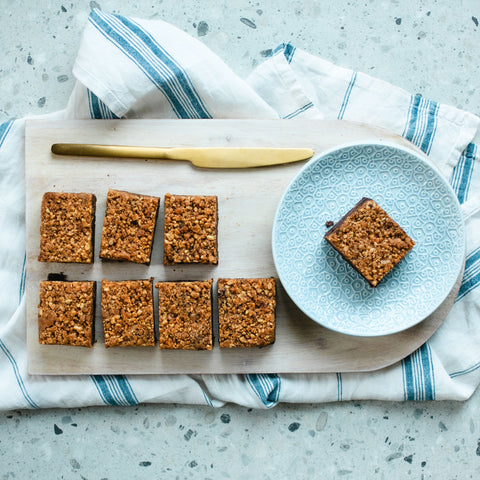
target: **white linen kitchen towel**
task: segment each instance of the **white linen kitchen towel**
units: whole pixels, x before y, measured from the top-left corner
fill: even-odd
[[[63,407],[171,402],[220,406],[227,402],[258,408],[270,408],[281,402],[321,402],[356,399],[407,400],[466,400],[480,383],[480,173],[477,147],[473,142],[480,119],[470,113],[408,93],[390,84],[361,73],[338,67],[287,44],[281,46],[243,82],[220,59],[201,43],[166,22],[134,19],[93,10],[89,16],[73,71],[78,81],[66,109],[51,115],[64,118],[340,118],[382,126],[407,138],[427,153],[451,183],[462,205],[466,223],[468,250],[465,274],[457,300],[445,322],[430,340],[415,352],[391,367],[369,373],[237,375],[159,375],[29,376],[27,372],[24,292],[25,272],[24,180],[24,120],[8,121],[0,126],[0,409]]]

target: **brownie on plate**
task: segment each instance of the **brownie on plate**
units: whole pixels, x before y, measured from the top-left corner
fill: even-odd
[[[376,287],[381,281],[405,256],[413,247],[415,243],[407,234],[374,200],[364,197],[341,219],[328,230],[324,238],[348,263],[364,277],[371,287]]]

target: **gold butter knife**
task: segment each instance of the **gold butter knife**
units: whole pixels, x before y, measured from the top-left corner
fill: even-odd
[[[129,158],[175,160],[190,161],[193,165],[203,168],[246,168],[277,165],[309,159],[314,155],[314,151],[307,148],[230,147],[208,147],[204,148],[176,147],[169,148],[87,144],[57,143],[52,145],[51,150],[56,155]]]

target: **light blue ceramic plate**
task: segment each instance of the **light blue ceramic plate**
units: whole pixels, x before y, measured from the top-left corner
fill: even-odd
[[[395,333],[411,327],[427,317],[442,303],[454,286],[463,265],[465,253],[465,231],[459,204],[451,187],[425,159],[409,150],[394,146],[371,144],[358,144],[332,150],[308,162],[291,182],[281,199],[275,216],[272,237],[273,258],[280,280],[290,297],[305,314],[323,326],[342,333],[360,336],[377,336]],[[403,260],[388,274],[376,288],[371,288],[361,276],[324,241],[327,221],[337,221],[363,197],[373,198],[417,243]]]

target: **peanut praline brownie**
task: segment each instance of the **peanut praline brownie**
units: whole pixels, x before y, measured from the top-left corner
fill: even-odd
[[[415,243],[408,235],[374,200],[364,197],[338,222],[325,234],[324,238],[348,263],[364,277],[371,287],[376,287],[387,274],[398,264],[413,247]]]
[[[202,196],[176,195],[166,194],[165,200],[164,245],[164,264],[200,263],[205,264],[218,264],[217,228],[218,224],[217,196]]]
[[[142,280],[110,281],[103,279],[102,284],[102,296],[101,303],[105,342],[105,347],[124,346],[154,346],[155,342],[154,327],[153,298],[153,280]]]
[[[40,286],[40,301],[38,308],[39,343],[47,345],[65,345],[91,347],[94,340],[95,287],[95,281],[70,282],[64,281],[41,281]]]
[[[218,286],[219,341],[221,347],[252,347],[272,344],[275,340],[276,278],[237,279],[218,279]]]
[[[106,209],[102,233],[100,252],[100,257],[106,259],[132,262],[149,265],[150,261],[160,198],[109,189],[107,197]]]
[[[83,263],[93,263],[95,213],[96,197],[92,194],[80,193],[48,192],[43,195],[41,210],[40,241],[40,252],[38,260],[42,262]]]
[[[159,322],[159,343],[160,349],[212,350],[213,337],[212,324],[212,297],[211,292],[213,280],[206,281],[159,282],[155,285],[158,290]]]

